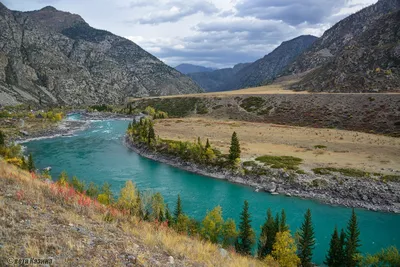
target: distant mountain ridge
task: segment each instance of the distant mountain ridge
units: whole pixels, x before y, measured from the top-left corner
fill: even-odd
[[[202,92],[201,88],[188,77],[169,67],[134,43],[124,38],[115,35],[109,32],[92,28],[78,15],[60,11],[52,7],[46,7],[40,10],[27,12],[11,11],[0,2],[0,104],[14,104],[31,102],[52,105],[65,104],[72,105],[100,103],[121,104],[128,97],[153,96]]]
[[[325,32],[322,37],[315,42],[310,49],[297,58],[295,62],[290,65],[286,74],[293,74],[311,71],[301,81],[292,87],[297,90],[340,92],[371,92],[390,91],[396,88],[400,89],[400,29],[398,12],[400,8],[400,0],[381,0],[376,3],[344,19]]]
[[[213,68],[210,68],[202,66],[189,64],[183,63],[185,64],[181,64],[175,67],[175,69],[184,74],[187,74],[201,72],[211,72],[217,69]]]
[[[205,73],[192,73],[188,75],[202,87],[207,91],[224,91],[257,86],[264,84],[266,82],[275,78],[291,64],[300,54],[308,49],[318,38],[314,36],[307,35],[303,36],[300,36],[291,40],[284,42],[272,52],[253,63],[237,64],[233,69],[223,69]]]

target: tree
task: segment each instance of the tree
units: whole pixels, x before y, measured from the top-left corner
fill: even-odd
[[[314,228],[312,224],[311,212],[309,208],[304,217],[304,221],[300,229],[299,243],[298,246],[299,248],[298,255],[301,260],[301,263],[303,267],[313,266],[312,265],[311,261],[312,261],[313,250],[315,245]]]
[[[340,261],[342,264],[343,266],[345,259],[345,250],[346,234],[345,232],[342,228],[341,230],[340,237],[339,241],[340,239],[340,246],[341,250],[340,251],[340,255],[339,257]]]
[[[234,245],[236,239],[238,234],[236,229],[236,225],[234,220],[232,219],[227,219],[224,224],[223,227],[223,235],[222,246],[225,248],[227,248]]]
[[[68,175],[67,175],[66,171],[62,171],[58,178],[58,182],[57,180],[58,185],[62,186],[66,186],[68,183]]]
[[[300,262],[300,258],[296,255],[296,247],[294,239],[291,236],[289,231],[284,231],[286,232],[281,232],[277,233],[276,237],[276,241],[273,246],[272,256],[276,259],[281,267],[295,267],[299,265],[301,261]]]
[[[206,151],[208,148],[211,148],[211,146],[209,142],[209,141],[208,137],[206,143],[205,147]]]
[[[188,233],[189,223],[190,225],[190,219],[188,216],[181,213],[176,219],[176,223],[174,225],[174,229],[179,233]]]
[[[27,164],[24,156],[21,156],[21,169],[26,170],[28,170],[28,164]]]
[[[201,235],[205,240],[209,240],[213,243],[218,243],[218,241],[222,238],[222,234],[224,223],[224,221],[222,217],[222,207],[218,206],[214,208],[214,209],[207,213],[203,220],[201,224]]]
[[[182,208],[180,195],[178,194],[177,202],[176,207],[174,213],[174,220],[177,221],[180,215],[183,214]]]
[[[91,182],[90,183],[86,191],[86,195],[92,198],[97,198],[98,194],[99,194],[99,190],[97,185],[95,183]]]
[[[238,159],[240,159],[240,153],[241,153],[239,141],[237,136],[236,132],[233,132],[231,140],[231,143],[229,153],[229,159],[232,164]]]
[[[275,233],[280,232],[280,222],[279,213],[276,213],[275,220]]]
[[[235,247],[237,252],[244,255],[251,255],[251,249],[253,245],[255,242],[255,235],[254,231],[251,226],[251,217],[249,211],[248,212],[249,206],[247,200],[244,200],[243,210],[240,217],[241,220],[239,226],[239,232],[238,237],[236,241]]]
[[[165,217],[166,220],[168,224],[168,226],[172,226],[171,225],[173,221],[173,219],[170,213],[169,209],[168,204],[166,204]]]
[[[111,185],[106,182],[105,182],[102,187],[101,189],[101,193],[98,197],[99,202],[106,205],[110,204],[114,201],[113,194],[111,190]]]
[[[161,194],[161,193],[158,192],[152,196],[151,201],[151,217],[153,220],[164,221],[165,205],[164,200]]]
[[[360,266],[381,267],[385,267],[400,266],[400,255],[398,249],[393,246],[386,249],[383,249],[379,252],[373,255],[368,255],[361,260]]]
[[[155,133],[154,128],[152,123],[150,121],[148,132],[148,142],[149,146],[151,143],[151,141],[155,140]]]
[[[346,267],[353,267],[358,266],[359,258],[358,260],[359,252],[358,248],[361,246],[359,237],[360,233],[358,226],[357,217],[355,212],[353,208],[352,213],[352,215],[348,223],[346,234],[345,249],[345,258],[344,262]]]
[[[280,227],[280,231],[283,232],[284,232],[289,230],[289,228],[286,222],[286,214],[284,209],[282,209],[281,214]]]
[[[84,192],[85,184],[83,181],[79,181],[79,179],[75,176],[73,176],[71,182],[71,184],[76,191],[80,193],[83,193]]]
[[[124,188],[121,189],[119,198],[118,198],[117,202],[117,206],[122,209],[127,210],[128,210],[131,215],[135,215],[137,210],[137,192],[136,187],[132,181],[128,180],[125,184]],[[103,192],[103,194],[108,194],[112,191],[106,188],[106,192]]]
[[[267,217],[265,222],[262,227],[261,232],[261,233],[258,244],[258,254],[259,258],[263,258],[272,252],[273,246],[275,242],[276,233],[277,233],[276,229],[276,225],[273,217],[271,209],[268,209],[267,213]]]
[[[339,267],[343,266],[342,256],[343,250],[343,246],[340,239],[338,232],[336,225],[330,241],[330,247],[324,263],[330,267]]]
[[[32,154],[30,152],[28,159],[28,171],[32,172],[35,171],[35,165],[34,163]]]
[[[0,132],[0,147],[4,147],[5,145],[5,135],[1,130]]]

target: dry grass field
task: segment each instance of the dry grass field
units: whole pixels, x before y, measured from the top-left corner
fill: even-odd
[[[301,158],[305,161],[301,168],[307,170],[317,167],[336,167],[360,169],[370,172],[379,172],[389,174],[400,174],[400,139],[392,137],[356,132],[332,129],[321,129],[239,121],[217,120],[210,118],[192,118],[157,120],[155,126],[156,134],[163,138],[177,140],[185,140],[194,141],[200,136],[204,142],[208,137],[211,143],[225,152],[229,149],[230,138],[233,131],[237,132],[241,142],[243,160],[254,158],[261,155],[292,156]]]

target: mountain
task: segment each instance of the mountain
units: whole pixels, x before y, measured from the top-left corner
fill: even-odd
[[[188,77],[169,67],[134,43],[124,38],[115,35],[109,32],[91,28],[80,16],[60,11],[52,7],[46,7],[37,11],[25,12],[11,11],[0,3],[0,88],[1,104],[15,104],[27,102],[40,102],[44,104],[62,104],[123,103],[126,97],[152,96],[202,92],[201,88]]]
[[[400,47],[398,43],[400,38],[398,10],[400,9],[400,0],[381,0],[374,4],[344,19],[325,32],[321,38],[307,51],[300,56],[288,69],[288,73],[297,73],[309,72],[301,81],[293,86],[294,89],[315,91],[348,92],[389,91],[399,87]]]
[[[207,91],[222,91],[231,90],[262,85],[266,82],[275,78],[292,63],[298,56],[309,48],[318,38],[313,36],[308,35],[306,36],[300,36],[292,40],[284,42],[272,52],[253,63],[239,64],[232,69],[223,69],[212,72],[202,73],[194,73],[188,75]]]
[[[175,69],[184,74],[194,73],[201,72],[211,72],[217,69],[212,68],[209,68],[201,66],[189,64],[181,64],[177,66],[176,65]]]
[[[232,89],[237,89],[249,87],[253,87],[261,85],[268,81],[273,79],[285,69],[301,54],[309,48],[318,38],[310,35],[306,35],[304,36],[300,36],[289,41],[284,42],[272,52],[248,66],[244,68],[238,73],[235,87]]]
[[[187,75],[190,77],[198,84],[208,92],[225,91],[231,89],[231,83],[236,74],[251,63],[241,63],[236,65],[232,68],[228,68],[216,70],[211,72],[205,72],[191,73]]]

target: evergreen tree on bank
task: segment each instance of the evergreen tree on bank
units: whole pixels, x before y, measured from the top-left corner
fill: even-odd
[[[280,227],[280,232],[284,232],[289,231],[289,228],[286,222],[286,214],[284,209],[283,208],[281,212]]]
[[[229,153],[229,160],[233,165],[237,159],[240,159],[241,149],[240,150],[240,145],[236,132],[233,132],[231,140],[231,143]]]
[[[30,152],[28,159],[28,170],[31,172],[35,171],[35,167],[32,154]]]
[[[239,234],[236,241],[235,247],[237,252],[243,255],[251,255],[251,249],[255,241],[255,235],[254,231],[251,227],[251,221],[250,214],[248,210],[249,209],[249,205],[247,201],[245,199],[243,207],[243,210],[240,217],[241,220],[239,226]]]
[[[1,130],[0,132],[0,147],[6,146],[5,145],[5,135]]]
[[[149,125],[148,136],[148,143],[150,146],[151,142],[151,141],[155,140],[155,133],[154,128],[152,123],[150,121]]]
[[[174,213],[174,218],[175,222],[177,221],[180,215],[183,215],[181,200],[179,193],[178,195],[176,207]]]
[[[340,267],[344,266],[343,258],[344,250],[343,252],[344,238],[344,231],[342,230],[340,237],[339,234],[336,225],[330,241],[330,247],[324,263],[330,267]],[[343,237],[343,242],[342,240]]]
[[[311,213],[310,209],[308,209],[305,215],[303,224],[302,225],[300,231],[299,241],[298,248],[298,255],[301,261],[301,266],[306,267],[313,266],[312,263],[313,250],[315,245],[314,226],[313,228],[312,222]]]
[[[266,221],[262,227],[260,236],[258,244],[258,254],[259,258],[263,258],[269,254],[271,254],[273,247],[274,242],[275,244],[275,239],[277,231],[276,230],[276,223],[272,215],[272,210],[268,208]]]
[[[358,266],[359,259],[358,258],[359,252],[358,248],[361,246],[359,237],[360,233],[358,226],[357,217],[355,212],[353,208],[352,213],[352,215],[348,223],[346,234],[345,249],[345,258],[344,262],[346,267],[354,267]]]

